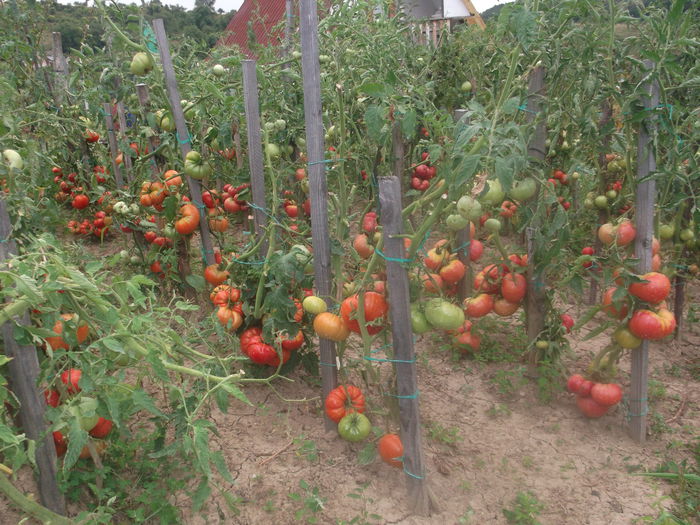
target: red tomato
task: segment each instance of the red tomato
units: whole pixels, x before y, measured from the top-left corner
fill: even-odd
[[[666,299],[670,291],[671,283],[667,276],[658,272],[650,272],[640,277],[646,282],[637,282],[630,284],[629,289],[630,294],[645,302],[655,304],[660,302]]]
[[[79,384],[80,379],[82,374],[81,370],[77,369],[70,369],[65,371],[61,375],[61,380],[67,387],[67,392],[71,394],[76,393],[81,391]]]
[[[395,434],[386,434],[380,438],[377,445],[379,454],[382,460],[389,465],[400,468],[403,462],[403,446],[400,437]]]
[[[475,297],[466,299],[464,303],[465,307],[465,313],[468,317],[477,318],[485,316],[493,310],[494,300],[492,295],[485,293],[481,293]]]
[[[583,376],[579,374],[574,374],[570,376],[567,382],[567,390],[572,393],[578,393],[579,389],[581,385],[585,380]]]
[[[596,401],[589,397],[577,397],[576,401],[577,405],[580,410],[586,417],[591,418],[597,418],[601,417],[607,413],[609,407],[598,404]]]
[[[100,417],[97,423],[89,432],[90,435],[96,438],[103,438],[107,436],[111,431],[113,425],[112,421],[102,417]]]
[[[388,305],[385,299],[381,294],[369,291],[364,293],[364,300],[363,302],[364,312],[365,323],[381,322],[388,309]],[[345,323],[350,330],[356,333],[360,333],[359,321],[355,318],[359,303],[359,294],[354,294],[343,301],[340,308],[340,313]],[[383,322],[380,324],[368,324],[367,329],[368,333],[375,334],[381,331],[385,327]]]
[[[503,278],[501,282],[501,295],[507,300],[512,303],[518,303],[526,296],[527,284],[526,279],[522,274],[516,273],[510,273]]]
[[[347,414],[353,412],[363,413],[365,410],[365,400],[361,390],[353,385],[341,385],[330,391],[325,401],[325,412],[328,417],[337,423]]]
[[[619,384],[612,383],[608,384],[600,383],[596,383],[591,390],[591,398],[597,403],[602,406],[609,407],[618,403],[622,398],[622,390]]]

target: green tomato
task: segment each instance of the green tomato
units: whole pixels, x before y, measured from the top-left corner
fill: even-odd
[[[421,310],[419,304],[411,304],[410,313],[412,331],[417,334],[422,334],[428,332],[431,328],[430,324],[429,324],[425,315]]]
[[[543,350],[547,349],[549,346],[549,341],[543,340],[538,340],[535,344],[536,348]]]
[[[185,160],[184,172],[188,176],[194,179],[200,180],[211,175],[212,173],[212,168],[207,162],[203,160],[200,153],[194,150],[187,153]]]
[[[510,196],[515,200],[521,202],[527,201],[533,197],[537,190],[537,184],[535,179],[531,177],[528,177],[518,182],[510,189]]]
[[[2,152],[3,159],[10,169],[11,170],[22,170],[24,165],[23,160],[20,154],[16,151],[12,149],[7,149]]]
[[[692,241],[695,237],[694,231],[693,230],[689,228],[685,228],[679,233],[679,237],[681,241],[685,242],[688,241]]]
[[[224,76],[226,72],[225,68],[221,64],[217,64],[212,67],[212,72],[215,76],[220,77]]]
[[[265,148],[265,153],[271,157],[269,158],[275,159],[280,157],[281,153],[279,146],[273,143],[268,143]]]
[[[435,328],[445,330],[454,330],[460,327],[465,322],[465,315],[462,309],[455,305],[449,302],[439,298],[434,298],[427,302],[424,308],[426,320]]]
[[[500,182],[497,178],[486,182],[488,189],[481,199],[483,203],[488,204],[494,206],[499,205],[504,199],[505,195]]]
[[[345,415],[340,421],[338,425],[338,431],[341,437],[346,440],[352,442],[359,442],[365,439],[369,436],[371,429],[371,424],[368,418],[363,413],[352,412],[352,413]]]
[[[671,224],[662,224],[659,228],[659,236],[661,240],[671,240],[675,232],[675,227]]]
[[[316,296],[306,296],[302,302],[302,306],[305,312],[309,313],[314,315],[322,313],[327,311],[327,305],[325,301],[321,298]]]
[[[299,59],[302,57],[302,53],[300,51],[296,50],[292,52],[292,57],[295,59]]]
[[[478,220],[482,214],[482,205],[478,201],[467,195],[460,198],[457,202],[457,210],[459,214],[463,217],[468,220]]]
[[[618,194],[616,190],[611,190],[607,191],[605,196],[610,200],[613,200],[617,198]]]
[[[263,128],[268,132],[273,132],[275,129],[275,123],[270,121],[271,122],[266,122],[263,124]]]
[[[450,231],[459,231],[465,229],[469,224],[469,220],[460,214],[451,214],[446,218],[445,222],[446,228]]]
[[[641,346],[642,340],[634,335],[629,329],[624,326],[620,326],[613,334],[613,338],[618,344],[624,348],[629,349],[633,349]]]
[[[152,57],[150,53],[143,52],[139,52],[134,55],[130,64],[130,72],[135,75],[141,76],[146,74],[152,70],[154,66],[154,62]]]
[[[286,129],[286,121],[282,119],[278,119],[274,122],[274,126],[277,131],[281,131],[285,129]]]
[[[493,218],[490,218],[486,220],[484,224],[484,228],[489,232],[494,234],[499,232],[500,231],[502,226],[501,222],[497,219]]]
[[[467,81],[464,81],[461,86],[461,90],[465,92],[469,92],[472,90],[472,86],[471,82]]]
[[[608,206],[608,198],[604,195],[597,195],[593,201],[594,202],[594,206],[599,209],[606,209]]]

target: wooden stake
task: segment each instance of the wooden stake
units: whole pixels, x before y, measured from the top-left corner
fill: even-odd
[[[470,296],[472,292],[472,285],[473,279],[470,256],[471,234],[471,220],[469,225],[465,228],[457,232],[456,242],[459,249],[457,253],[458,259],[465,265],[465,274],[462,279],[458,282],[457,287],[458,298],[461,304],[464,300]],[[464,116],[468,110],[460,109],[454,110],[454,119],[456,124],[462,121],[468,125],[468,121]]]
[[[635,208],[635,224],[637,232],[635,239],[635,255],[639,261],[637,270],[640,275],[651,271],[653,228],[656,186],[654,178],[645,178],[657,170],[653,145],[656,132],[656,122],[652,111],[659,105],[659,82],[648,80],[644,86],[647,94],[644,98],[644,106],[648,113],[648,117],[642,123],[638,138],[637,159],[637,186]],[[648,388],[648,360],[649,344],[648,340],[643,340],[642,345],[632,351],[630,398],[629,401],[630,435],[635,441],[643,443],[646,439],[648,404],[647,396]],[[644,64],[651,75],[654,68],[654,62],[645,59]]]
[[[169,48],[169,44],[162,19],[154,19],[153,24],[165,78],[168,96],[176,126],[178,140],[183,160],[191,150],[191,142],[183,111],[177,82]],[[215,264],[214,251],[207,220],[206,209],[202,201],[200,181],[187,176],[186,177],[193,204],[198,207],[201,216],[199,225],[203,254],[207,265]]]
[[[120,166],[116,161],[119,151],[112,116],[110,103],[103,103],[103,110],[108,139],[112,169],[117,188],[121,190],[124,186],[124,181],[121,172]]]
[[[52,32],[53,54],[53,58],[54,84],[55,88],[54,95],[55,100],[58,105],[62,104],[68,88],[68,67],[67,62],[63,53],[61,33],[59,32]]]
[[[127,128],[124,107],[123,102],[116,103],[117,115],[119,122],[119,130],[120,138],[123,142],[127,141],[126,128]],[[121,152],[122,154],[123,164],[125,169],[125,173],[128,184],[131,185],[133,181],[131,172],[132,170],[131,152],[127,150]]]
[[[150,103],[148,85],[141,83],[136,85],[136,89],[139,102],[142,112],[142,119],[145,124],[147,121],[147,117],[150,107]],[[154,181],[158,180],[160,176],[160,170],[155,157],[151,157],[151,167],[152,175],[151,179]],[[159,139],[154,135],[152,135],[148,138],[150,150],[155,151],[159,145]]]
[[[404,449],[403,462],[408,490],[408,500],[413,513],[423,516],[429,516],[437,510],[437,506],[428,488],[422,446],[422,442],[415,354],[410,317],[410,300],[408,274],[402,263],[393,260],[406,258],[403,240],[400,236],[403,231],[401,214],[402,207],[400,180],[397,176],[379,177],[379,199],[381,220],[383,228],[385,253],[387,258],[387,286],[390,293],[390,311],[392,331],[393,358],[397,379],[397,395],[400,412],[401,437]]]
[[[538,261],[536,255],[535,232],[539,224],[533,223],[526,231],[528,256],[526,308],[527,330],[528,341],[531,343],[537,340],[545,325],[545,285],[541,268],[538,268]],[[540,113],[540,103],[545,95],[545,68],[537,65],[531,72],[529,76],[529,91],[527,105],[527,119],[530,123],[538,119],[533,136],[528,146],[528,155],[540,163],[545,157],[546,121]],[[530,373],[533,373],[539,359],[538,349],[532,345],[528,358]],[[539,189],[531,201],[537,204],[539,197]]]
[[[314,252],[314,263],[315,285],[318,294],[328,302],[333,304],[329,229],[328,224],[328,198],[324,159],[324,138],[320,82],[320,71],[318,37],[318,20],[316,0],[301,0],[300,11],[300,21],[304,102],[309,185],[311,208],[312,241]],[[323,400],[337,385],[336,350],[335,343],[325,338],[320,338],[320,356]],[[337,425],[326,416],[325,421],[325,430],[333,430]]]
[[[38,486],[40,498],[43,505],[54,512],[62,515],[66,514],[64,498],[58,487],[57,478],[57,458],[53,438],[44,421],[44,415],[46,403],[37,383],[40,372],[36,348],[30,345],[19,345],[14,338],[14,321],[8,321],[2,325],[2,333],[5,355],[11,359],[8,364],[10,386],[20,403],[19,418],[27,438],[36,441],[36,450],[35,457],[38,469]],[[5,199],[0,197],[0,240],[0,262],[3,263],[17,253],[17,247],[11,236],[12,227]],[[19,324],[30,326],[29,315],[26,311],[19,320]]]
[[[248,59],[242,61],[243,82],[245,113],[247,125],[248,151],[252,198],[255,207],[253,211],[255,235],[258,239],[265,235],[265,228],[267,224],[264,169],[262,142],[262,132],[259,107],[256,61]],[[267,251],[266,244],[261,247],[262,252]]]

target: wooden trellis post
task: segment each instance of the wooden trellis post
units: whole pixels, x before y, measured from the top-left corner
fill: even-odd
[[[54,74],[54,98],[58,106],[64,101],[66,94],[68,83],[68,69],[67,62],[63,53],[61,33],[59,32],[53,32],[52,35],[53,68]]]
[[[333,303],[332,292],[330,242],[328,223],[328,198],[324,159],[324,134],[323,130],[318,35],[318,21],[316,0],[301,0],[300,11],[300,21],[306,138],[311,212],[312,240],[314,252],[314,271],[316,292],[329,303]],[[335,343],[325,338],[320,338],[320,356],[322,383],[322,394],[324,400],[330,391],[337,386],[337,371]],[[335,423],[326,416],[324,421],[326,430],[332,430],[336,427]]]
[[[471,295],[473,278],[472,273],[470,255],[471,244],[472,240],[471,235],[471,220],[467,227],[457,232],[456,241],[458,249],[457,255],[459,260],[465,265],[465,274],[462,279],[458,282],[457,287],[458,298],[461,304],[465,299]],[[456,123],[463,121],[466,125],[468,122],[464,117],[467,111],[463,109],[454,110],[454,119]]]
[[[57,457],[52,435],[44,421],[44,417],[46,402],[38,387],[37,381],[40,371],[36,348],[30,345],[20,345],[15,341],[13,333],[14,321],[7,321],[2,326],[2,333],[5,355],[11,359],[8,364],[10,385],[20,404],[19,416],[22,427],[28,439],[37,441],[35,457],[38,469],[38,487],[41,502],[44,506],[58,514],[65,515],[66,511],[64,498],[58,487],[57,478]],[[8,213],[5,198],[0,199],[0,262],[4,265],[5,261],[17,253],[17,247],[11,236],[12,232],[11,220]],[[29,315],[26,311],[19,319],[20,324],[30,325]]]
[[[126,129],[127,128],[123,102],[118,102],[116,105],[118,121],[119,121],[119,134],[122,141],[127,141]],[[122,151],[122,157],[126,178],[130,186],[132,182],[132,174],[131,176],[132,165],[130,153],[128,150],[130,147],[126,150]]]
[[[244,97],[245,113],[247,126],[248,154],[251,184],[252,201],[255,206],[253,212],[255,236],[260,239],[263,235],[267,223],[264,174],[264,165],[261,133],[262,129],[260,117],[256,68],[256,60],[242,60],[242,70]],[[262,246],[262,252],[266,251],[266,246]]]
[[[146,122],[148,113],[150,108],[150,103],[148,85],[141,83],[136,85],[136,89],[140,107],[141,107],[143,121]],[[154,155],[151,160],[152,180],[157,180],[160,174],[160,170]],[[155,135],[151,135],[148,139],[150,148],[152,152],[156,150],[159,145],[158,139]]]
[[[537,268],[538,262],[536,255],[535,234],[538,224],[533,224],[526,230],[528,258],[526,308],[527,330],[528,341],[531,343],[537,339],[545,326],[545,313],[543,309],[545,300],[545,285],[541,269]],[[529,93],[527,103],[527,118],[529,122],[537,120],[534,134],[528,146],[528,155],[538,161],[543,161],[545,157],[546,121],[540,113],[540,103],[544,97],[545,87],[545,68],[537,65],[531,72],[529,76]],[[528,361],[531,369],[537,365],[539,357],[538,349],[532,344]],[[539,188],[532,200],[537,203],[539,196]]]
[[[166,83],[168,96],[176,126],[178,140],[183,160],[192,149],[190,136],[186,123],[169,48],[169,44],[162,19],[154,19],[153,24]],[[203,255],[207,265],[215,264],[214,250],[207,219],[206,208],[202,202],[201,185],[199,181],[190,177],[186,176],[193,204],[198,207],[200,214],[199,230],[200,230]]]
[[[396,370],[397,382],[397,395],[400,412],[401,437],[404,449],[403,462],[408,490],[408,500],[413,513],[427,517],[437,508],[427,484],[424,458],[422,444],[417,377],[410,314],[410,299],[408,275],[407,271],[399,261],[406,257],[402,235],[402,204],[400,178],[393,176],[379,178],[379,195],[380,213],[384,236],[384,250],[387,257],[387,285],[391,295],[390,310],[392,331],[393,361]]]
[[[109,146],[111,163],[115,181],[118,189],[123,189],[124,185],[124,181],[121,172],[121,167],[116,161],[119,150],[115,132],[110,103],[103,103],[103,111]]]
[[[647,112],[647,118],[643,120],[638,139],[637,158],[637,184],[635,208],[635,224],[637,232],[635,239],[635,254],[639,261],[637,270],[640,275],[651,271],[654,210],[656,189],[655,180],[647,176],[657,170],[654,151],[654,136],[656,132],[656,121],[652,111],[659,105],[659,88],[658,81],[648,80],[645,85],[644,107]],[[648,404],[647,396],[648,388],[648,363],[649,341],[644,339],[639,348],[631,350],[631,381],[629,405],[629,414],[630,422],[629,431],[632,438],[641,443],[646,440],[646,435]],[[650,75],[654,68],[654,62],[645,59],[644,63]]]

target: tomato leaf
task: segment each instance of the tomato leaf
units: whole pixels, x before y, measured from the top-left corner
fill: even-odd
[[[359,464],[364,466],[370,464],[374,462],[377,456],[376,445],[373,443],[367,443],[358,453],[357,459]]]
[[[251,406],[253,405],[240,388],[236,385],[232,383],[228,382],[221,383],[221,388],[240,401],[241,401]]]
[[[63,468],[63,472],[68,472],[78,460],[83,447],[87,444],[88,438],[87,432],[81,428],[79,418],[75,417],[70,419],[68,436],[63,437],[68,440],[68,448],[64,459]]]
[[[366,82],[357,88],[358,91],[367,95],[378,98],[383,98],[389,95],[393,91],[390,87],[384,84],[375,82]]]
[[[204,503],[209,497],[211,493],[211,489],[209,485],[208,479],[204,477],[197,488],[194,492],[192,496],[192,503],[194,512],[199,512],[201,509]]]
[[[137,389],[132,392],[131,398],[133,403],[135,407],[145,410],[157,416],[162,417],[166,417],[155,405],[152,399],[146,392],[141,389]]]
[[[185,279],[188,284],[197,291],[200,292],[204,290],[206,286],[206,282],[203,276],[191,274],[187,275]]]

